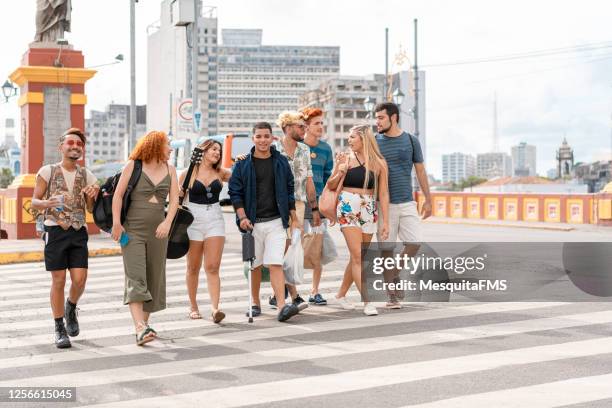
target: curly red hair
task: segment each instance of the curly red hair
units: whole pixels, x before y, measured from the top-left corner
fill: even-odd
[[[302,113],[306,122],[309,123],[312,118],[320,116],[323,116],[324,112],[319,108],[312,107],[308,107],[301,110]]]
[[[131,153],[129,157],[130,160],[141,160],[144,162],[149,162],[154,160],[161,161],[165,161],[166,157],[165,150],[168,140],[166,133],[161,131],[152,131],[139,139],[137,144]]]

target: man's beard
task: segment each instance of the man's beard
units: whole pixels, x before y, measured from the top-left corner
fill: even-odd
[[[388,132],[391,128],[391,125],[390,125],[386,128],[384,128],[380,130],[380,133],[384,133],[383,134]]]
[[[72,161],[78,161],[82,155],[81,153],[73,151],[70,151],[66,157],[66,158]],[[72,157],[73,152],[76,156],[77,157]]]

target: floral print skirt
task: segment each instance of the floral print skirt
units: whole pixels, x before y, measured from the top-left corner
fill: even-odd
[[[360,227],[363,233],[372,234],[376,232],[377,228],[378,214],[376,202],[372,194],[360,194],[344,191],[340,192],[336,213],[340,228],[351,227]]]

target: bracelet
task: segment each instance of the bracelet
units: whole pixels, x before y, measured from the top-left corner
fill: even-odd
[[[317,211],[318,213],[319,209],[318,206],[311,208],[311,211],[314,211],[312,212]]]
[[[239,222],[242,222],[243,220],[249,218],[245,216],[243,217],[239,217]]]

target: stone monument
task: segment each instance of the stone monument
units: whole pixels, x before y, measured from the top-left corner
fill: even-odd
[[[74,49],[63,37],[65,32],[70,31],[71,13],[71,0],[37,0],[35,41],[31,43],[22,58],[21,65],[10,75],[10,79],[20,87],[20,96],[17,102],[21,110],[20,137],[22,172],[6,190],[0,190],[0,229],[5,230],[9,239],[35,238],[35,220],[29,208],[35,182],[35,174],[42,165],[59,161],[58,143],[60,134],[70,127],[85,128],[85,106],[87,99],[85,92],[85,84],[97,71],[84,68],[84,57],[82,52]],[[89,232],[98,231],[88,213]]]

